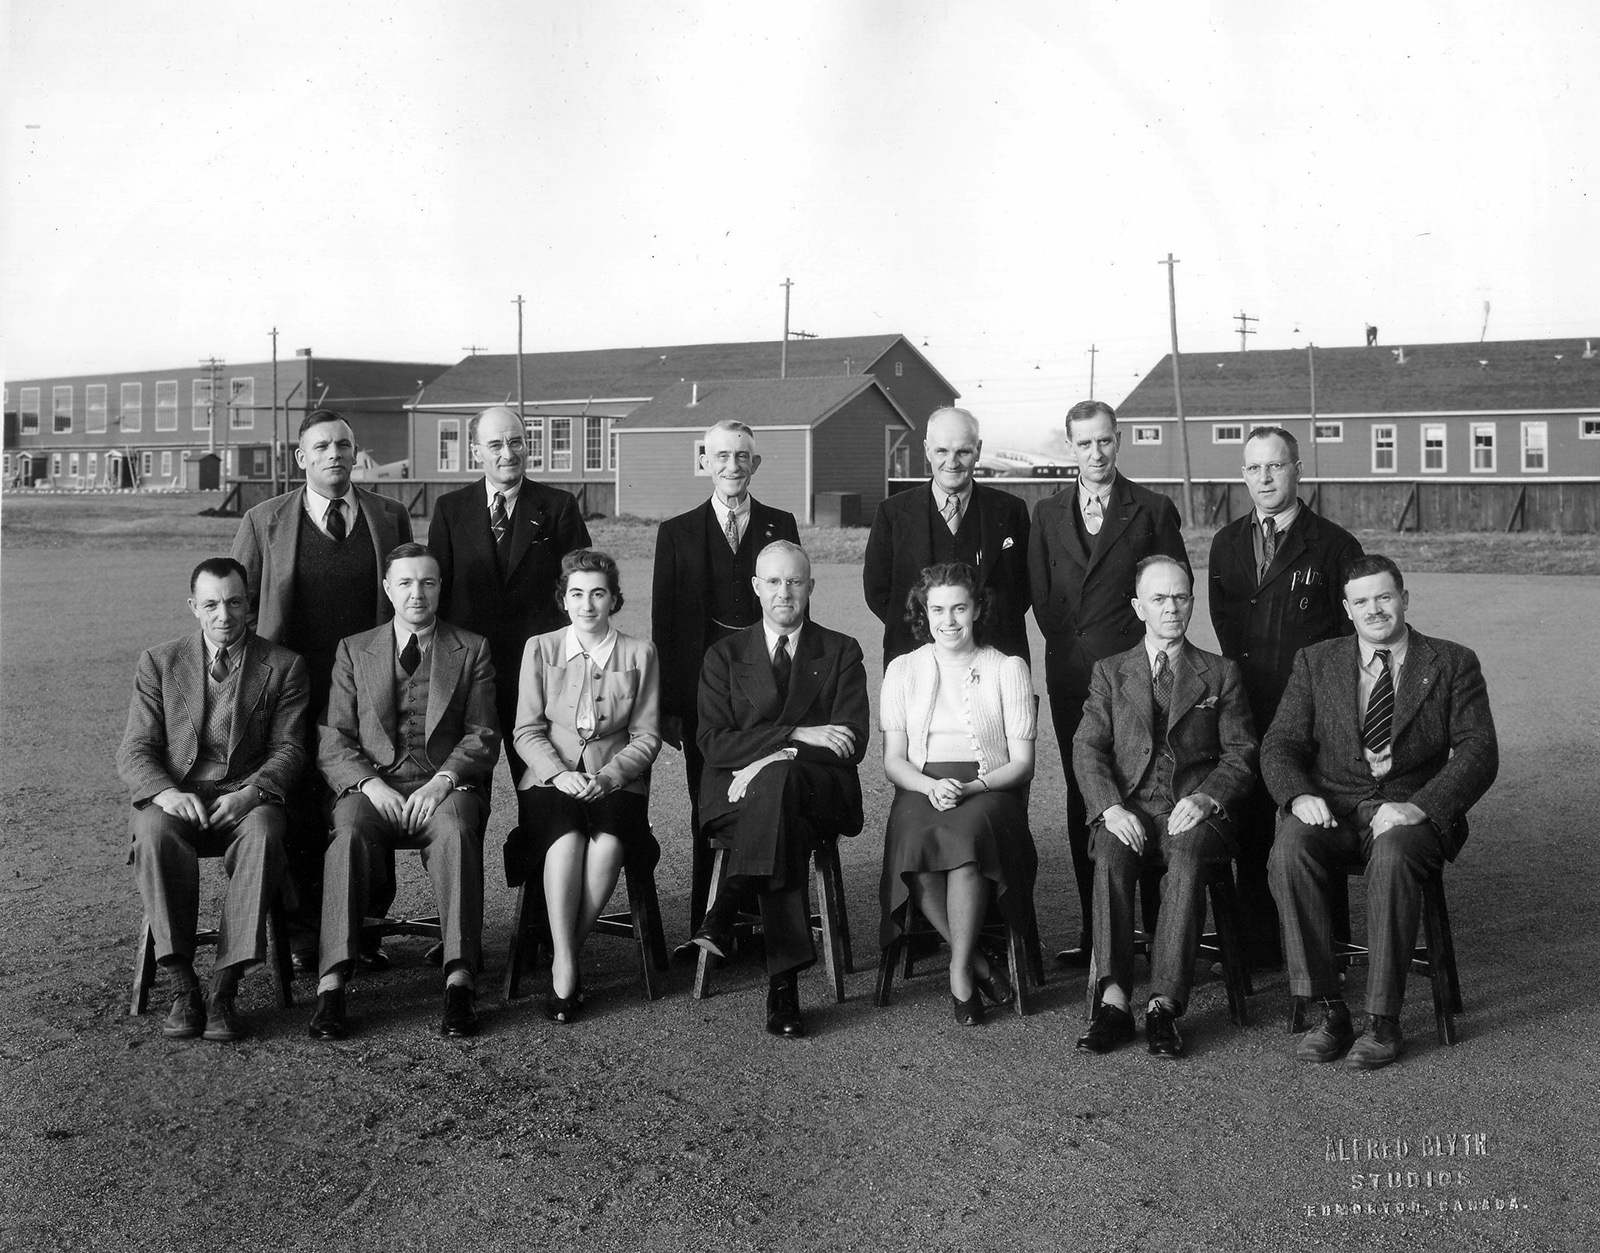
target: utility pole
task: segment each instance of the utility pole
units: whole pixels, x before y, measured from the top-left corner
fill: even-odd
[[[787,345],[789,338],[790,299],[791,291],[793,284],[791,279],[787,277],[780,286],[785,289],[783,335],[780,353],[780,379],[786,378],[787,362]]]
[[[1317,433],[1314,343],[1307,343],[1310,377],[1310,436],[1313,455],[1313,478],[1319,477],[1319,451]]]
[[[278,480],[280,449],[279,441],[278,408],[277,350],[278,329],[274,326],[270,332],[272,343],[272,468],[273,494],[278,495]]]
[[[461,347],[463,351],[468,351],[469,356],[474,356],[481,352],[487,351],[486,346],[473,345]]]
[[[1089,390],[1088,397],[1091,401],[1094,397],[1095,379],[1095,360],[1097,353],[1097,346],[1092,343],[1090,349],[1086,351],[1091,358]]]
[[[1193,526],[1196,521],[1193,508],[1193,487],[1189,440],[1182,405],[1175,295],[1175,265],[1179,263],[1169,251],[1168,258],[1157,263],[1167,266],[1169,283],[1169,312],[1172,368],[1176,417],[1179,430],[1183,457],[1183,473],[1185,504],[1184,518]]]
[[[1241,352],[1247,351],[1247,336],[1255,334],[1255,330],[1249,328],[1248,323],[1256,322],[1260,319],[1247,315],[1243,310],[1233,318],[1239,323],[1239,332],[1241,339]]]
[[[524,381],[523,358],[523,312],[524,300],[519,292],[514,302],[517,307],[517,407],[519,422],[524,421]]]
[[[200,364],[207,370],[209,393],[207,409],[208,415],[208,453],[216,453],[216,426],[215,415],[217,394],[224,362],[220,359],[213,357],[201,360]]]

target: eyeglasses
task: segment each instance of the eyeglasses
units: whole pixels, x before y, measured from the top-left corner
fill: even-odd
[[[522,453],[526,447],[525,440],[518,438],[513,438],[506,441],[491,441],[482,446],[490,453],[497,455],[503,450],[509,450],[515,453]]]
[[[766,578],[757,577],[756,581],[764,586],[770,591],[775,591],[781,588],[792,593],[806,586],[810,580],[794,578],[790,579]]]
[[[1243,466],[1243,472],[1248,478],[1257,479],[1269,472],[1274,476],[1283,475],[1290,466],[1298,466],[1298,462],[1275,461],[1262,464],[1251,464]]]

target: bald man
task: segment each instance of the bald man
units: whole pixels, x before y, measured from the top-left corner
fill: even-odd
[[[908,595],[927,566],[960,560],[978,571],[980,586],[992,595],[991,641],[1002,652],[1030,660],[1025,616],[1030,604],[1028,565],[1030,522],[1025,503],[1009,493],[973,482],[982,444],[977,419],[966,409],[942,407],[929,416],[925,446],[932,473],[929,483],[891,496],[878,506],[867,545],[863,570],[863,586],[867,605],[884,625],[884,664],[918,647],[905,616]]]

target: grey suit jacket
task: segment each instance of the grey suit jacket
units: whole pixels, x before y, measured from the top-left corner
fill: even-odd
[[[581,657],[565,661],[566,627],[531,638],[524,649],[520,673],[514,747],[529,767],[517,784],[519,790],[549,784],[559,774],[572,770],[601,774],[612,788],[649,794],[649,769],[660,751],[660,677],[654,645],[620,632],[603,669],[595,669]],[[597,725],[587,738],[576,730],[578,705],[585,689],[592,694]]]
[[[394,685],[396,649],[393,625],[386,623],[340,641],[335,661],[328,709],[318,729],[318,766],[336,797],[358,786],[363,780],[392,771],[401,757],[396,746],[398,725]],[[462,785],[478,786],[486,797],[500,742],[495,711],[494,672],[486,639],[439,620],[433,642],[428,706],[425,722],[426,752],[436,771],[451,771]]]
[[[1258,746],[1238,665],[1186,640],[1176,666],[1166,742],[1174,755],[1173,801],[1201,791],[1226,809],[1246,797],[1253,786]],[[1122,804],[1135,794],[1154,755],[1154,701],[1150,662],[1142,640],[1136,647],[1096,663],[1073,747],[1073,768],[1091,821],[1114,805]]]
[[[292,604],[300,518],[304,510],[304,486],[256,505],[242,519],[232,547],[232,556],[246,568],[252,626],[259,635],[278,643],[286,640]],[[373,544],[375,568],[380,578],[375,607],[375,621],[384,622],[392,616],[392,607],[381,589],[382,561],[389,551],[412,538],[410,518],[402,504],[352,484],[351,491],[366,521]]]
[[[144,651],[139,659],[126,730],[117,755],[118,774],[129,787],[133,804],[142,804],[168,788],[179,787],[197,759],[205,715],[205,650],[200,631]],[[308,682],[304,663],[295,653],[252,634],[246,638],[236,690],[225,774],[219,785],[225,792],[253,784],[282,798],[305,767],[304,728],[308,698]]]
[[[1262,779],[1281,808],[1300,795],[1320,795],[1340,820],[1351,821],[1360,802],[1371,800],[1410,802],[1420,808],[1440,831],[1448,858],[1454,859],[1466,837],[1465,813],[1491,787],[1498,770],[1498,741],[1481,669],[1474,651],[1451,641],[1429,637],[1412,628],[1396,688],[1392,728],[1392,767],[1383,780],[1373,780],[1362,750],[1359,709],[1359,643],[1354,636],[1312,645],[1297,654],[1285,692],[1262,744]]]

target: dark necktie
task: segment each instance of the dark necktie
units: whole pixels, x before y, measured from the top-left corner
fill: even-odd
[[[1271,517],[1267,517],[1262,520],[1262,557],[1258,575],[1258,582],[1263,581],[1275,557],[1278,539],[1275,520]]]
[[[740,543],[740,538],[736,513],[731,509],[728,514],[724,533],[731,550],[737,555]]]
[[[789,635],[783,634],[779,636],[773,659],[773,672],[780,700],[787,700],[792,667],[792,660],[789,650]]]
[[[408,676],[414,674],[421,660],[421,653],[417,635],[413,633],[399,656],[399,660],[403,669]]]
[[[1164,714],[1169,710],[1173,686],[1173,676],[1165,650],[1156,653],[1153,675],[1153,695],[1156,706]]]
[[[491,525],[497,549],[503,554],[509,539],[510,529],[504,494],[496,491],[491,508]]]
[[[1374,755],[1381,755],[1390,745],[1395,695],[1390,660],[1390,649],[1377,649],[1374,655],[1380,662],[1381,670],[1371,693],[1362,729],[1363,746]]]
[[[209,671],[213,680],[219,683],[225,680],[229,671],[227,648],[219,648]]]
[[[346,522],[342,501],[333,501],[330,505],[326,517],[327,532],[335,542],[341,542],[346,538],[347,532]]]

